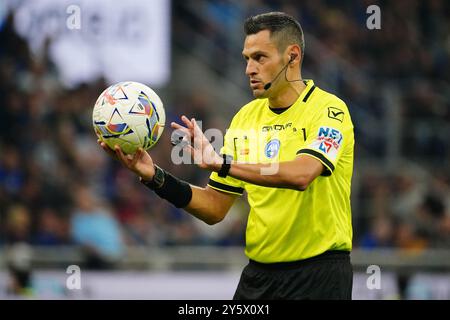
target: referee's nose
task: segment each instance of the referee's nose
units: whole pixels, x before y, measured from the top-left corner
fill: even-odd
[[[257,74],[258,72],[258,70],[255,62],[251,59],[250,58],[247,62],[246,69],[245,71],[246,75],[250,77]]]

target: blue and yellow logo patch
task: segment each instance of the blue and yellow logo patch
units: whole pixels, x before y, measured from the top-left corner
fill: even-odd
[[[278,155],[281,143],[280,144],[280,140],[276,139],[272,139],[266,144],[265,151],[265,155],[266,157],[271,159]]]

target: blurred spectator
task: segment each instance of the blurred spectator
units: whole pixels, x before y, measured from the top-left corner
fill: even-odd
[[[79,186],[74,190],[75,206],[72,218],[72,235],[75,242],[81,246],[84,251],[85,257],[85,263],[84,267],[91,269],[104,269],[113,268],[122,256],[124,252],[123,241],[120,227],[107,207],[101,205],[92,193],[87,187]]]
[[[24,243],[30,243],[31,233],[31,226],[32,220],[30,212],[28,208],[20,204],[13,204],[8,210],[6,214],[6,225],[5,236],[7,244]]]
[[[413,218],[415,210],[421,203],[425,195],[427,184],[421,182],[419,176],[420,172],[415,172],[412,170],[407,170],[403,169],[403,171],[399,171],[399,173],[393,175],[392,186],[395,196],[392,200],[391,208],[392,208],[394,216],[400,219],[408,219]]]
[[[49,207],[44,207],[40,212],[38,219],[38,224],[37,229],[33,238],[33,245],[47,246],[64,245],[70,244],[70,231],[69,226],[67,221],[63,218],[53,209]]]
[[[369,232],[364,235],[361,240],[360,244],[362,248],[370,249],[377,248],[390,248],[394,246],[394,227],[393,220],[388,217],[383,215],[378,215],[370,224],[370,228]]]
[[[3,155],[0,159],[0,186],[9,196],[14,197],[18,196],[23,186],[24,180],[24,174],[20,159],[20,155],[18,150],[12,146],[8,146],[3,149]]]
[[[416,228],[414,224],[408,221],[400,221],[400,222],[396,229],[395,244],[398,248],[406,250],[424,250],[429,246],[428,241],[424,237],[419,235]]]
[[[22,242],[18,242],[8,246],[6,252],[6,261],[9,279],[7,287],[7,294],[17,297],[29,297],[33,295],[32,276],[33,275],[31,266],[32,250],[30,245]]]
[[[124,225],[128,242],[129,245],[136,246],[159,246],[164,245],[165,242],[167,229],[166,226],[167,222],[159,220],[146,212],[142,211],[137,211]]]
[[[31,227],[31,216],[28,208],[20,204],[13,204],[8,210],[6,214],[6,227],[5,231],[6,245],[5,256],[6,266],[8,271],[9,281],[7,288],[7,293],[14,296],[28,296],[32,294],[32,268],[31,264],[32,254],[32,250],[30,245]]]

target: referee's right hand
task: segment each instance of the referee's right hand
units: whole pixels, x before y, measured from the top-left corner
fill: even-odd
[[[114,150],[100,140],[97,140],[98,144],[102,147],[102,149],[115,159],[119,161],[127,168],[139,176],[143,179],[147,181],[151,181],[155,173],[153,161],[150,155],[146,151],[141,148],[137,149],[136,153],[132,155],[130,154],[125,155],[119,146],[115,144]]]

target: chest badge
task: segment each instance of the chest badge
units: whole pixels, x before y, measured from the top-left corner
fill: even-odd
[[[265,156],[270,159],[273,158],[278,155],[280,147],[280,140],[276,139],[272,139],[266,144],[265,149]]]

